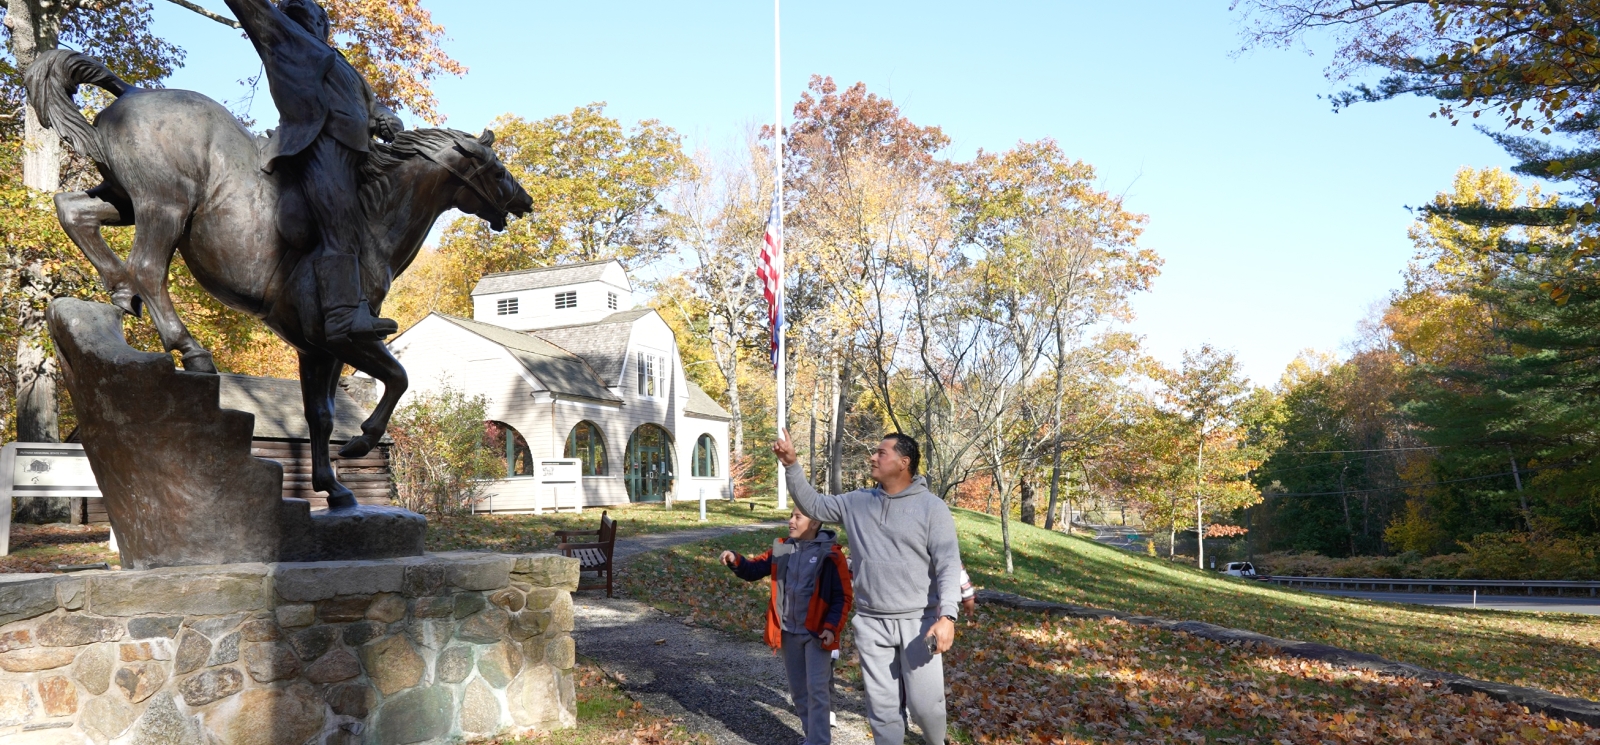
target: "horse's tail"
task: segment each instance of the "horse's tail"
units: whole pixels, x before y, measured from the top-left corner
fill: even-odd
[[[54,130],[69,143],[75,151],[98,164],[106,163],[103,144],[98,133],[82,113],[74,98],[80,84],[95,85],[119,97],[135,87],[120,79],[99,61],[77,52],[57,49],[42,52],[23,75],[28,102],[40,118],[43,125]]]

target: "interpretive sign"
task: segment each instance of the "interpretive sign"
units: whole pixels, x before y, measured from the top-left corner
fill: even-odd
[[[12,499],[18,497],[99,498],[101,493],[82,445],[77,443],[16,443],[7,444],[0,448],[0,518],[0,555],[8,555]]]
[[[552,511],[559,511],[564,504],[571,507],[575,513],[581,513],[584,499],[582,480],[582,461],[578,459],[541,459],[535,463],[535,476],[537,480],[534,504],[536,515],[543,512],[542,501],[548,493]]]

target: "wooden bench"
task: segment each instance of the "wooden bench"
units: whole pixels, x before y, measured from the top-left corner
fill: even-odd
[[[613,559],[617,528],[617,523],[603,511],[599,530],[556,531],[555,535],[561,542],[558,549],[562,555],[580,560],[580,580],[578,590],[605,588],[608,599],[613,596],[613,584],[614,572]],[[567,542],[571,537],[595,536],[593,542]],[[584,580],[584,573],[592,574],[595,578],[586,584]]]

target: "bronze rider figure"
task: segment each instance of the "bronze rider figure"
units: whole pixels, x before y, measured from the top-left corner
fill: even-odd
[[[330,344],[386,338],[399,330],[394,321],[373,316],[362,285],[362,261],[370,236],[359,202],[360,174],[374,135],[390,142],[405,126],[393,112],[378,102],[370,85],[332,45],[329,15],[313,0],[279,0],[276,7],[267,0],[225,0],[258,51],[281,122],[262,153],[262,170],[270,173],[280,169],[301,187],[321,238],[312,255],[312,268],[317,285],[325,339]]]

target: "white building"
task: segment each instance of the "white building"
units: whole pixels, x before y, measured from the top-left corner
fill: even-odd
[[[674,332],[651,307],[635,307],[632,285],[620,263],[605,261],[487,275],[473,289],[474,320],[433,313],[391,341],[390,347],[407,369],[412,391],[436,389],[446,382],[470,395],[482,394],[489,400],[489,417],[507,446],[507,476],[487,488],[495,496],[477,509],[498,512],[532,510],[535,493],[532,460],[544,458],[580,458],[584,465],[583,491],[586,506],[675,499],[722,498],[728,497],[728,412],[685,377]]]

